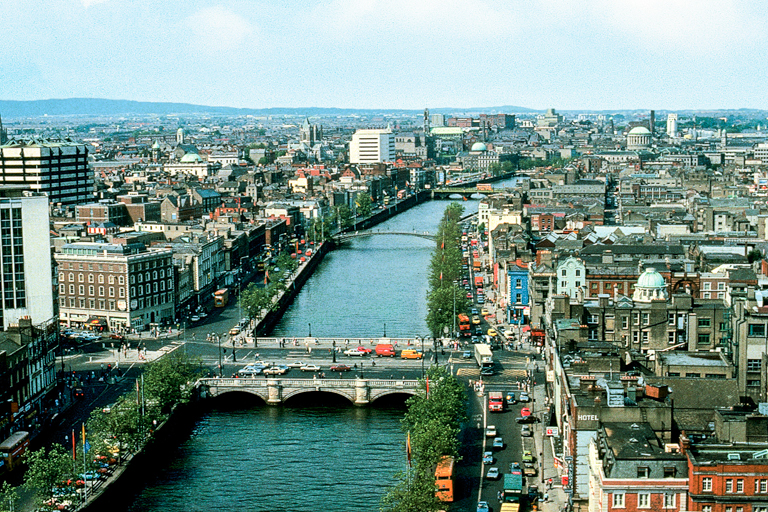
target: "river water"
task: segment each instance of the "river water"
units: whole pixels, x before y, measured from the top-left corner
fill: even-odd
[[[404,469],[404,443],[400,423],[404,410],[401,403],[358,409],[343,399],[336,401],[324,394],[322,400],[312,397],[291,407],[270,407],[262,405],[222,407],[203,414],[191,431],[160,463],[127,510],[167,512],[225,510],[252,511],[378,511],[380,499],[397,471]],[[313,336],[365,337],[378,336],[409,337],[428,333],[425,321],[428,265],[436,242],[412,236],[382,235],[355,239],[327,255],[274,330],[274,336],[306,335],[310,329]],[[373,228],[383,231],[434,233],[449,201],[430,201],[417,206]],[[477,212],[478,200],[462,201],[467,213]],[[495,184],[495,188],[512,183],[508,181]]]

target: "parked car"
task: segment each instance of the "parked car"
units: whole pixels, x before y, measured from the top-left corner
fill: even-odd
[[[521,426],[521,436],[524,437],[531,437],[532,435],[532,431],[529,425],[525,424]]]
[[[521,424],[530,424],[534,423],[539,420],[536,416],[532,415],[527,415],[529,416],[522,416],[515,419],[516,423]]]
[[[492,464],[494,461],[493,452],[491,451],[487,451],[483,453],[483,459],[482,459],[484,464]]]
[[[361,357],[367,355],[366,352],[363,352],[356,349],[348,349],[343,352],[345,355],[350,356],[359,356]]]
[[[289,363],[285,366],[287,366],[290,368],[301,368],[307,364],[301,361],[294,361],[296,362]]]
[[[462,358],[465,359],[471,359],[473,356],[471,351],[464,351],[462,354]]]
[[[193,315],[189,317],[190,322],[198,322],[200,319],[200,317],[196,315]]]
[[[369,354],[373,352],[373,349],[366,347],[361,345],[361,346],[356,347],[356,350],[360,352],[362,352],[366,354]]]
[[[521,402],[526,403],[530,401],[530,398],[527,392],[521,392],[518,400]]]
[[[493,448],[496,449],[502,449],[504,448],[504,444],[503,439],[502,437],[495,437],[493,443]]]
[[[525,462],[527,463],[524,463],[523,474],[527,477],[535,477],[537,473],[537,470],[534,464],[529,462]]]
[[[521,415],[522,417],[526,417],[531,416],[531,412],[529,408],[527,407],[523,407],[521,410]]]
[[[527,462],[532,463],[534,462],[534,458],[532,453],[530,450],[526,450],[523,452],[522,459],[523,463]]]
[[[343,372],[350,371],[351,367],[347,365],[343,364],[335,364],[337,365],[333,365],[330,367],[330,371],[337,372]]]
[[[490,480],[495,480],[499,479],[500,475],[498,467],[490,467],[486,475],[486,478]]]
[[[497,428],[493,425],[488,425],[486,428],[486,437],[495,437],[497,433]]]
[[[236,336],[240,334],[241,330],[239,326],[234,326],[236,327],[232,327],[229,331],[229,335],[232,336]]]
[[[119,334],[115,333],[111,333],[109,336],[109,338],[113,340],[124,341],[125,339],[125,337]]]

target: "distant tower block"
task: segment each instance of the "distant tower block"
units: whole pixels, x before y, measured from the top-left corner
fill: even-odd
[[[678,129],[677,125],[678,123],[678,115],[675,113],[669,113],[667,119],[667,127],[666,134],[671,138],[676,138]]]
[[[649,125],[649,132],[650,130],[652,136],[654,135],[655,125],[655,110],[650,110]]]
[[[183,128],[178,128],[178,129],[176,133],[176,143],[179,144],[183,144],[184,142],[184,132]]]

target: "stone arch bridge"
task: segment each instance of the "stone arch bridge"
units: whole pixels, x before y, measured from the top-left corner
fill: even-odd
[[[308,392],[324,392],[336,394],[345,397],[356,406],[365,406],[384,396],[395,394],[416,395],[418,388],[418,380],[389,380],[353,378],[347,379],[315,379],[253,378],[202,378],[196,384],[203,398],[214,397],[233,392],[243,392],[258,396],[268,405],[279,405],[291,397]]]

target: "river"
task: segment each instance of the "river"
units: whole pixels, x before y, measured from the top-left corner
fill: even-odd
[[[158,465],[145,487],[138,492],[129,512],[237,510],[248,511],[378,511],[380,499],[396,472],[404,468],[404,444],[400,424],[404,409],[398,404],[357,409],[344,400],[329,402],[326,394],[321,402],[311,398],[292,407],[224,407],[204,413],[190,432]],[[425,321],[428,266],[435,242],[417,237],[397,235],[382,235],[355,239],[327,255],[274,330],[277,336],[304,335],[311,329],[312,336],[410,336],[428,334]],[[373,228],[383,231],[434,233],[449,201],[427,201]],[[478,200],[461,201],[469,214],[477,211]],[[495,184],[495,188],[508,185],[509,181]]]

